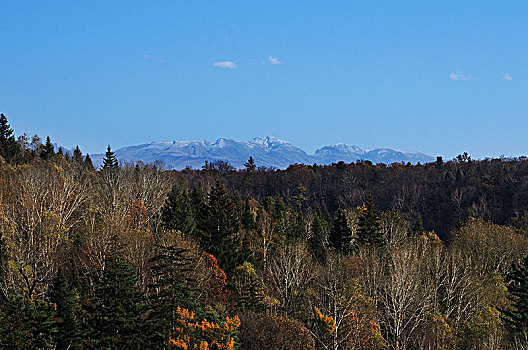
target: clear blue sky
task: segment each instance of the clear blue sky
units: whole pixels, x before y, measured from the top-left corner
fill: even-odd
[[[51,136],[53,141],[68,147],[78,144],[84,152],[101,153],[109,142],[114,148],[159,140],[214,139],[221,137],[241,139],[270,135],[285,139],[310,152],[323,145],[344,142],[365,148],[384,147],[419,151],[448,158],[467,150],[474,157],[528,154],[528,1],[225,1],[42,1],[0,0],[0,111],[6,114],[17,135],[25,132]]]

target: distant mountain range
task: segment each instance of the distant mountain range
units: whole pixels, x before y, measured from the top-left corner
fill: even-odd
[[[252,156],[257,166],[273,167],[280,169],[286,168],[291,164],[299,163],[310,164],[329,164],[343,161],[348,163],[360,160],[368,160],[374,163],[383,163],[388,164],[396,162],[425,163],[433,161],[434,157],[419,152],[398,150],[383,148],[368,150],[364,150],[358,147],[341,143],[322,147],[312,155],[286,141],[271,137],[257,137],[247,141],[239,141],[223,138],[213,141],[184,141],[156,142],[120,148],[114,152],[120,162],[138,162],[151,163],[155,161],[162,161],[167,169],[181,170],[187,167],[199,169],[204,165],[205,161],[212,162],[220,160],[225,161],[235,168],[244,168],[243,164]],[[96,168],[101,165],[104,154],[95,154],[90,156]]]

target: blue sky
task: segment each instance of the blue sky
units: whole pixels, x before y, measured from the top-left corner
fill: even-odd
[[[53,141],[68,147],[78,144],[84,152],[101,153],[109,142],[114,148],[159,140],[214,139],[225,137],[241,140],[270,135],[285,139],[310,152],[323,145],[344,142],[366,148],[385,147],[419,151],[448,158],[465,151],[476,157],[528,154],[528,1],[327,1],[42,1],[0,0],[0,111],[6,115],[17,135],[25,132],[51,136]]]

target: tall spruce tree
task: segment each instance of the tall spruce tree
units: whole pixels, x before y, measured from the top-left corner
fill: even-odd
[[[225,272],[229,276],[234,269],[249,258],[249,254],[246,249],[242,248],[238,236],[240,225],[239,212],[235,203],[222,184],[217,182],[197,216],[197,223],[202,249],[215,256],[218,260],[220,266]]]
[[[117,168],[118,166],[118,161],[116,157],[114,152],[111,150],[111,146],[109,145],[108,144],[107,150],[103,159],[103,163],[102,168],[104,170],[113,170]]]
[[[325,243],[325,238],[323,226],[323,219],[320,214],[316,213],[313,219],[311,229],[311,235],[308,240],[308,248],[313,257],[320,263],[323,264],[326,262],[327,254]]]
[[[55,156],[55,152],[54,147],[49,136],[47,136],[45,144],[44,144],[42,152],[40,154],[40,158],[46,161],[50,160],[51,159]]]
[[[246,174],[246,182],[250,184],[254,181],[253,180],[256,170],[256,165],[252,156],[251,155],[246,163],[244,163]]]
[[[31,300],[26,298],[21,295],[9,296],[4,302],[0,304],[0,349],[51,349],[54,345],[53,339],[56,333],[55,310],[53,304],[39,300]]]
[[[146,311],[146,307],[144,295],[137,287],[137,280],[135,272],[125,259],[121,247],[114,241],[107,256],[104,258],[105,268],[102,276],[95,281],[93,300],[87,308],[89,330],[88,334],[91,344],[98,349],[145,349],[143,317]]]
[[[164,349],[167,343],[169,336],[176,326],[178,317],[176,313],[177,307],[184,308],[193,312],[201,319],[203,312],[193,296],[190,288],[191,282],[188,277],[191,268],[190,266],[191,262],[186,256],[186,250],[175,246],[162,247],[158,246],[156,249],[156,254],[151,258],[149,262],[151,266],[152,282],[148,285],[150,314],[147,320],[148,338],[149,348],[156,349]]]
[[[185,190],[176,185],[174,185],[168,195],[163,208],[161,217],[164,227],[170,230],[176,230],[180,231],[185,235],[192,235],[195,229],[194,214],[192,206],[191,199]]]
[[[348,223],[345,211],[341,208],[336,211],[332,225],[329,235],[329,244],[331,248],[341,251],[346,254],[350,253],[351,247],[352,235],[352,231]]]
[[[78,164],[82,164],[83,162],[83,158],[82,153],[78,145],[77,145],[73,152],[72,159],[72,161]]]
[[[55,319],[57,323],[57,333],[54,338],[56,345],[56,349],[63,350],[74,348],[79,335],[78,323],[75,317],[75,309],[76,307],[75,294],[62,271],[60,271],[53,282],[49,295],[50,301],[55,304],[56,314]]]
[[[0,284],[3,288],[4,285],[7,281],[8,256],[7,245],[4,238],[3,239],[3,234],[1,230],[0,233]],[[0,293],[0,304],[8,297],[1,292]],[[2,288],[1,288],[2,291],[6,289]]]
[[[18,143],[17,143],[13,134],[13,130],[7,120],[7,119],[3,113],[0,116],[0,155],[8,162],[9,162],[15,159],[20,151],[20,147]]]
[[[381,228],[380,220],[378,216],[378,212],[374,202],[372,194],[369,194],[360,214],[358,219],[357,240],[358,245],[377,246],[383,246],[385,242],[383,236]]]
[[[513,332],[516,336],[526,336],[528,333],[528,256],[526,256],[520,264],[514,264],[509,274],[506,276],[507,286],[509,294],[508,298],[512,303],[513,308],[508,310],[501,310],[505,316],[506,321],[511,325]]]
[[[95,169],[93,165],[92,161],[89,155],[90,154],[87,154],[84,161],[85,167],[88,171],[95,171]]]

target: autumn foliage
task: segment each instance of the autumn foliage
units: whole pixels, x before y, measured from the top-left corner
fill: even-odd
[[[238,316],[231,318],[227,317],[223,325],[205,320],[199,321],[195,320],[195,313],[186,309],[178,307],[176,311],[177,320],[175,328],[169,340],[169,347],[174,349],[193,350],[203,350],[218,349],[231,350],[235,349],[235,345],[236,339],[234,335],[235,330],[241,325]]]

